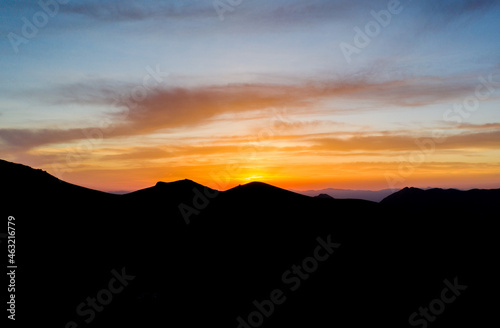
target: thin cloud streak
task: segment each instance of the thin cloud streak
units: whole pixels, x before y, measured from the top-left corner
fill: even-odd
[[[359,150],[368,151],[411,151],[420,149],[416,141],[419,140],[435,140],[430,136],[422,136],[418,138],[406,135],[396,135],[386,136],[359,136],[345,139],[337,138],[325,138],[313,140],[314,144],[313,149],[324,151],[344,151],[346,152]],[[440,150],[451,149],[491,149],[495,150],[500,148],[500,130],[481,133],[465,133],[449,136],[435,143]]]
[[[98,126],[91,126],[85,129],[0,129],[0,139],[6,149],[29,149],[43,145],[69,142],[86,138],[85,130],[102,130],[106,138],[112,138],[148,134],[165,129],[172,130],[211,123],[221,115],[231,113],[248,113],[274,107],[298,108],[314,111],[314,106],[326,99],[345,99],[369,101],[371,108],[375,109],[408,106],[421,106],[446,102],[467,95],[473,90],[471,80],[458,80],[452,83],[451,79],[422,78],[414,79],[380,82],[359,79],[354,81],[331,81],[286,85],[280,84],[239,84],[185,88],[154,89],[139,100],[133,101],[122,99],[118,101],[112,94],[123,93],[123,89],[113,93],[113,85],[107,82],[100,89],[93,80],[92,85],[81,83],[63,87],[59,92],[62,96],[60,101],[71,103],[108,106],[115,109],[107,114],[109,122],[107,129],[102,129]],[[121,108],[120,112],[115,111]]]

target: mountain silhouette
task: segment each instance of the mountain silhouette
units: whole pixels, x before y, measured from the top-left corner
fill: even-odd
[[[344,189],[326,188],[328,189],[315,190],[295,191],[295,192],[309,196],[316,196],[320,194],[328,195],[336,199],[360,199],[372,201],[379,202],[391,194],[395,192],[393,189],[386,189],[374,191],[368,190],[354,190]]]
[[[331,199],[335,199],[333,197],[327,194],[324,194],[322,193],[316,196],[313,197],[317,198]]]
[[[476,189],[464,191],[453,189],[442,189],[436,188],[424,190],[416,188],[409,188],[407,187],[383,199],[380,203],[397,207],[414,207],[423,210],[435,209],[436,210],[453,207],[475,210],[493,210],[500,199],[500,189],[484,190]]]
[[[190,180],[159,182],[154,186],[123,195],[114,195],[77,186],[60,180],[43,171],[0,160],[0,174],[5,192],[2,202],[2,217],[16,217],[17,252],[19,261],[17,298],[19,302],[18,324],[42,323],[52,327],[111,327],[116,326],[153,327],[161,323],[181,323],[185,327],[214,326],[223,327],[354,327],[380,324],[386,327],[410,327],[409,317],[441,295],[445,279],[468,287],[430,323],[434,327],[482,326],[496,314],[496,304],[489,301],[493,281],[497,244],[495,216],[489,214],[498,200],[498,190],[475,190],[469,191],[404,189],[384,199],[381,203],[352,199],[347,200],[305,196],[264,183],[254,182],[224,191],[214,190]],[[84,316],[76,310],[90,298],[106,300],[102,291],[108,287],[114,273],[123,271],[134,279],[98,311],[86,306]],[[279,299],[278,305],[270,299]]]

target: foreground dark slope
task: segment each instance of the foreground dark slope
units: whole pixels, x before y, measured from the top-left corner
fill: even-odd
[[[364,201],[311,198],[261,183],[252,183],[219,193],[189,180],[165,183],[123,196],[110,195],[61,182],[44,172],[0,161],[0,176],[8,192],[2,202],[2,217],[14,215],[18,224],[19,293],[19,323],[45,323],[52,327],[64,327],[69,320],[84,328],[90,316],[77,314],[76,307],[108,286],[112,269],[134,275],[134,280],[88,323],[95,327],[129,326],[134,327],[154,327],[181,321],[185,327],[211,326],[238,327],[237,316],[246,317],[256,308],[251,302],[269,299],[271,291],[280,288],[287,299],[263,322],[263,327],[309,326],[354,327],[379,324],[389,328],[409,326],[408,317],[440,295],[445,279],[467,285],[467,290],[432,323],[432,327],[476,326],[490,317],[495,306],[488,300],[494,253],[493,222],[482,214],[482,210],[494,208],[491,202],[478,208],[462,199],[460,209],[447,206],[431,210],[420,201],[416,207],[408,206],[408,196],[395,194],[381,204]],[[317,237],[341,244],[315,271],[300,279],[300,286],[292,292],[291,287],[298,285],[283,280],[283,274],[313,254],[318,244]],[[186,220],[178,208],[183,204],[197,211]],[[470,212],[478,211],[476,216],[463,215],[465,207]]]

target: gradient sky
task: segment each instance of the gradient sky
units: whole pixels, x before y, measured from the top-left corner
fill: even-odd
[[[411,1],[275,0],[67,1],[42,0],[42,5],[36,1],[1,1],[0,10],[0,158],[40,168],[68,182],[106,191],[133,190],[153,185],[158,181],[170,181],[188,178],[220,190],[257,180],[292,189],[344,188],[373,189],[415,187],[500,188],[500,1]]]

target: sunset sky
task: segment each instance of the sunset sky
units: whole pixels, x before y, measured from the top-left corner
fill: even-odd
[[[133,190],[148,187],[160,181],[187,179],[221,190],[258,180],[284,188],[300,190],[328,188],[369,189],[402,188],[406,186],[457,188],[500,188],[500,1],[252,0],[87,1],[43,0],[40,5],[37,1],[1,1],[0,10],[0,158],[42,169],[68,182],[104,191]]]

